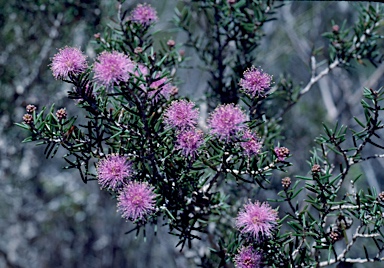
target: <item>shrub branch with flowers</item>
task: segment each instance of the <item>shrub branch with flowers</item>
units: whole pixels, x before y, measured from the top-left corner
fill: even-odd
[[[382,158],[382,154],[366,155],[366,148],[371,146],[383,149],[380,134],[384,126],[380,119],[384,94],[382,90],[365,89],[362,103],[365,119],[354,118],[361,129],[338,126],[331,128],[324,125],[325,133],[317,139],[318,146],[312,151],[308,176],[285,177],[284,173],[290,165],[290,150],[280,144],[282,114],[288,110],[324,76],[337,67],[346,68],[352,60],[368,60],[374,63],[377,58],[378,27],[382,21],[382,9],[362,6],[360,20],[351,36],[348,29],[337,29],[324,35],[331,41],[327,66],[317,64],[315,55],[312,56],[312,77],[305,87],[295,87],[287,79],[274,80],[271,74],[251,65],[255,58],[251,54],[260,38],[258,31],[277,7],[273,2],[219,1],[192,1],[176,14],[176,24],[189,35],[187,44],[193,46],[216,70],[211,72],[214,82],[210,88],[223,101],[210,114],[206,120],[208,129],[202,129],[198,124],[200,116],[198,106],[192,101],[178,96],[176,71],[186,60],[178,51],[179,46],[171,39],[156,51],[153,45],[151,27],[158,20],[156,11],[149,4],[139,4],[132,12],[124,11],[119,1],[117,26],[94,36],[101,51],[94,61],[88,59],[79,48],[63,47],[52,59],[51,67],[54,78],[73,85],[67,96],[86,114],[79,124],[76,116],[68,115],[66,109],[46,108],[39,110],[32,104],[27,106],[23,121],[17,125],[29,131],[30,135],[24,142],[36,141],[44,146],[47,158],[55,155],[60,146],[68,151],[64,156],[68,168],[77,168],[84,183],[94,180],[116,200],[118,210],[125,219],[134,222],[137,233],[151,225],[168,224],[169,232],[177,237],[179,249],[198,247],[209,248],[196,263],[204,267],[229,267],[231,262],[237,267],[321,267],[339,263],[359,263],[384,261],[383,218],[384,193],[378,194],[376,189],[360,189],[355,186],[361,175],[351,176],[351,169],[364,161]],[[216,40],[204,42],[195,36],[188,26],[191,22],[190,13],[199,8],[204,11],[212,27]],[[282,177],[281,189],[273,200],[258,200],[255,190],[267,188],[273,175]],[[227,46],[230,41],[235,41],[237,58],[231,67],[234,75],[224,75],[223,63],[231,54]],[[354,247],[365,248],[360,256],[350,255]],[[273,104],[279,110],[272,115],[268,107]],[[244,35],[233,34],[236,29]],[[249,25],[256,25],[257,32]],[[251,37],[244,39],[246,33]]]

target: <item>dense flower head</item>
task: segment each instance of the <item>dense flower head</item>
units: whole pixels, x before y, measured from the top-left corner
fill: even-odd
[[[173,101],[169,107],[168,107],[163,116],[164,118],[164,122],[167,126],[179,129],[183,129],[190,128],[194,127],[197,123],[197,121],[199,114],[198,110],[194,108],[195,103],[184,100],[179,100],[177,101]]]
[[[153,23],[157,21],[158,19],[156,10],[153,8],[148,4],[138,4],[136,8],[132,11],[131,15],[131,19],[132,21],[145,26],[148,26]]]
[[[261,143],[256,135],[249,130],[246,130],[241,138],[245,141],[241,142],[241,146],[245,152],[248,156],[255,155],[259,154],[262,146]]]
[[[242,233],[246,233],[252,235],[255,239],[259,239],[261,234],[261,236],[270,236],[273,229],[276,226],[278,218],[277,211],[271,208],[269,204],[257,201],[254,203],[250,202],[244,205],[244,209],[240,211],[236,219],[236,226],[240,231]]]
[[[284,161],[287,156],[289,156],[290,152],[288,148],[284,147],[275,147],[274,151],[276,156],[279,162],[280,161]]]
[[[153,187],[146,183],[137,182],[133,181],[124,186],[123,190],[119,194],[118,199],[117,197],[118,202],[117,206],[119,211],[122,213],[122,217],[128,219],[135,221],[136,220],[142,219],[153,211],[155,207],[155,203],[156,195],[153,190]]]
[[[194,156],[201,145],[203,141],[203,135],[202,131],[193,129],[182,131],[177,135],[177,142],[176,149],[178,149],[182,150],[183,154],[186,156]]]
[[[236,268],[258,268],[260,267],[261,259],[261,255],[253,249],[250,247],[245,247],[243,246],[235,257],[234,259]]]
[[[134,64],[127,55],[116,51],[108,52],[104,51],[98,56],[93,69],[95,74],[94,79],[99,83],[109,88],[115,83],[121,81],[125,82],[129,80],[130,74],[134,68]]]
[[[66,47],[58,50],[60,51],[52,57],[51,68],[53,75],[56,79],[60,79],[68,77],[70,74],[74,75],[79,74],[86,70],[87,68],[86,56],[77,48],[71,47]]]
[[[148,96],[151,98],[153,98],[153,101],[157,102],[161,94],[167,101],[173,93],[173,85],[169,83],[167,77],[163,77],[163,78],[157,80],[151,83],[149,87],[150,89],[148,92]]]
[[[218,136],[222,139],[226,139],[237,132],[245,128],[246,115],[244,113],[240,108],[232,104],[227,104],[225,105],[221,105],[216,108],[212,113],[209,120],[208,125],[210,129],[210,133]]]
[[[239,85],[241,86],[245,93],[251,96],[252,97],[260,96],[264,96],[267,90],[270,86],[273,77],[268,74],[263,72],[263,70],[255,68],[253,65],[251,68],[246,70],[244,73],[244,78],[240,79]]]
[[[112,154],[99,161],[97,167],[98,181],[102,188],[105,188],[115,190],[124,183],[125,178],[129,178],[133,174],[132,163],[128,161],[126,157],[118,155]]]

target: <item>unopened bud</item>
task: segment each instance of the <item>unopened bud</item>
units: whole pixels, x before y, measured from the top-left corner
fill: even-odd
[[[291,184],[291,179],[288,177],[284,177],[286,178],[283,178],[281,182],[283,187],[285,188],[289,188]]]
[[[338,25],[334,25],[332,26],[332,30],[334,33],[338,33],[340,28],[339,27]]]
[[[143,52],[143,48],[141,47],[137,47],[134,49],[134,53],[136,54],[140,54],[139,53]]]
[[[320,165],[316,164],[314,166],[313,164],[311,171],[313,175],[317,174],[321,172],[321,168]]]
[[[32,124],[33,122],[33,116],[30,114],[24,114],[23,119],[23,121],[27,124]]]
[[[61,120],[66,118],[67,117],[67,113],[65,108],[63,108],[59,109],[56,113],[56,116],[58,120]]]
[[[336,241],[340,240],[341,236],[340,233],[336,232],[337,231],[334,231],[330,232],[329,236],[332,242],[333,243],[338,242]]]
[[[170,47],[174,47],[175,45],[175,41],[171,39],[167,41],[167,45]]]
[[[31,114],[32,113],[36,110],[36,106],[30,104],[26,106],[26,109],[27,113]]]
[[[379,192],[378,199],[382,202],[384,202],[384,191],[380,193]]]

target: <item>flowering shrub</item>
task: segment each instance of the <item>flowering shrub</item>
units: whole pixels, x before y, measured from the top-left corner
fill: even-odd
[[[80,108],[86,112],[85,123],[76,123],[76,115],[68,115],[65,109],[56,110],[54,105],[47,111],[28,104],[20,126],[31,133],[25,141],[36,141],[46,146],[45,153],[48,157],[54,156],[60,146],[68,151],[64,158],[70,168],[78,169],[83,181],[96,180],[116,201],[118,210],[124,218],[133,222],[138,232],[143,228],[165,222],[170,233],[178,237],[180,250],[193,247],[197,240],[211,250],[207,256],[201,256],[201,262],[205,267],[224,266],[232,262],[238,267],[320,267],[343,262],[352,263],[381,261],[384,244],[382,239],[383,215],[383,193],[378,194],[376,189],[355,189],[360,175],[353,174],[352,168],[365,161],[383,157],[383,154],[365,155],[367,145],[382,149],[379,135],[384,126],[380,120],[383,95],[381,90],[365,89],[362,103],[365,119],[354,118],[361,129],[324,126],[325,133],[317,139],[318,145],[312,152],[309,175],[290,178],[284,175],[290,165],[291,150],[279,144],[283,141],[279,128],[283,113],[288,110],[323,77],[337,67],[347,67],[353,59],[375,61],[377,32],[382,12],[371,7],[361,10],[361,21],[351,38],[348,31],[338,29],[324,35],[331,41],[327,66],[317,65],[315,55],[311,60],[311,80],[303,87],[288,86],[285,79],[277,80],[273,89],[272,75],[254,67],[251,53],[260,37],[256,30],[266,21],[273,4],[255,1],[246,6],[245,1],[199,1],[177,13],[176,24],[189,33],[188,44],[207,57],[206,62],[213,69],[211,89],[222,103],[213,109],[206,120],[207,130],[198,125],[199,113],[194,102],[177,96],[176,72],[184,59],[177,50],[179,46],[169,41],[156,52],[152,43],[151,26],[158,20],[156,12],[149,4],[139,4],[127,17],[120,4],[118,25],[104,36],[96,35],[96,40],[101,51],[91,66],[78,48],[66,47],[53,56],[51,66],[55,78],[73,85],[67,96]],[[201,43],[194,40],[190,30],[191,18],[184,14],[197,7],[217,16],[216,42]],[[222,47],[229,39],[236,44],[236,60],[230,64],[233,74],[242,73],[241,77],[225,75],[224,57],[233,57]],[[280,189],[273,199],[262,200],[254,193],[269,186],[272,180],[282,176]],[[365,246],[361,240],[372,241],[375,246],[365,250],[365,256],[348,256],[353,246]],[[264,107],[275,102],[283,102],[273,114]]]

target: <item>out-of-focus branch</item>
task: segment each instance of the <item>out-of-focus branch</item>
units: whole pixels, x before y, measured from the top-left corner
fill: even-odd
[[[17,95],[23,94],[25,90],[29,88],[37,78],[39,73],[40,68],[44,61],[47,57],[49,52],[51,49],[53,41],[60,35],[58,35],[59,31],[58,30],[62,23],[64,17],[63,13],[59,13],[56,18],[48,34],[48,38],[45,41],[43,45],[37,58],[30,69],[31,73],[15,85]]]

